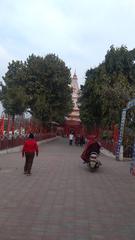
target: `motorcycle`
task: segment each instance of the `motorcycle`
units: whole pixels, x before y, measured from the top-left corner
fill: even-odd
[[[90,139],[81,155],[81,159],[85,162],[82,163],[87,163],[88,166],[91,172],[97,171],[96,170],[100,167],[98,166],[102,165],[100,161],[98,160],[98,156],[100,153],[101,144],[99,144],[99,142],[94,138],[95,139]]]
[[[98,166],[103,165],[101,163],[98,159],[98,154],[95,152],[91,152],[90,155],[88,162],[88,166],[89,166],[91,172],[97,171],[96,170],[100,167]]]

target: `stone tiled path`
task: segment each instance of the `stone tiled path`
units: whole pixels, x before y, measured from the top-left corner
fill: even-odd
[[[40,145],[40,152],[39,157],[34,159],[34,163],[31,176],[27,176],[23,175],[23,169],[24,161],[19,153],[11,153],[0,155],[0,240],[135,240],[135,178],[129,174],[129,162],[119,162],[102,154],[100,156],[103,166],[95,173],[90,173],[87,167],[81,162],[80,155],[82,148],[75,146],[69,146],[66,139],[58,139],[54,141]]]

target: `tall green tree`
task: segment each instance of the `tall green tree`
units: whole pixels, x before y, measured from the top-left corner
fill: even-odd
[[[1,85],[2,88],[0,94],[0,99],[5,110],[5,112],[13,116],[21,114],[26,111],[27,107],[27,97],[25,94],[23,83],[24,73],[24,67],[22,62],[20,61],[12,61],[12,63],[9,63],[8,70],[4,77],[3,76],[4,84]]]
[[[69,86],[71,82],[71,78],[70,71],[65,65],[64,61],[63,61],[53,54],[49,54],[44,58],[42,59],[33,55],[28,58],[26,62],[26,70],[27,74],[26,83],[26,93],[29,99],[28,104],[32,115],[41,120],[45,122],[49,122],[54,121],[63,122],[65,117],[72,109],[72,104],[71,89]]]
[[[27,110],[35,117],[45,123],[53,121],[63,122],[65,116],[71,112],[72,108],[72,101],[71,90],[70,86],[71,80],[70,69],[65,65],[64,61],[54,54],[49,54],[44,57],[36,56],[33,54],[27,58],[25,62],[13,61],[8,67],[8,71],[3,78],[4,82],[2,86],[2,90],[0,94],[2,103],[4,107],[6,112],[14,114],[20,114]]]
[[[81,119],[87,128],[93,127],[94,124],[98,125],[109,126],[113,121],[119,124],[122,109],[125,107],[129,99],[135,97],[135,62],[134,64],[135,56],[135,50],[128,51],[126,47],[122,46],[120,48],[116,48],[113,46],[111,46],[107,53],[103,62],[97,67],[93,69],[88,70],[86,74],[86,80],[84,85],[80,94],[79,102],[80,108],[80,113]]]
[[[92,70],[88,70],[86,74],[86,81],[84,86],[82,86],[80,93],[79,101],[80,111],[80,117],[85,126],[89,129],[91,129],[95,124],[100,125],[101,121],[101,113],[102,115],[101,109],[102,103],[101,105],[100,91],[100,87],[101,87],[96,79],[98,69],[90,69]]]

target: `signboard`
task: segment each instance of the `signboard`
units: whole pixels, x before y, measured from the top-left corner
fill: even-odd
[[[126,108],[127,110],[135,106],[135,98],[131,100],[127,103],[127,107]]]
[[[122,145],[123,135],[125,122],[126,116],[127,109],[128,110],[135,106],[135,98],[134,98],[128,102],[126,108],[123,109],[122,113],[121,122],[120,131],[118,143],[116,153],[116,160],[119,160],[120,154],[120,150]],[[134,166],[135,164],[135,142],[134,144]]]
[[[124,129],[125,121],[126,117],[126,113],[127,109],[125,108],[124,110],[123,108],[121,120],[120,132],[118,142],[116,153],[116,159],[119,160],[120,150],[122,144]]]
[[[130,172],[134,177],[135,175],[135,139],[134,141],[133,152],[131,165],[130,166]]]

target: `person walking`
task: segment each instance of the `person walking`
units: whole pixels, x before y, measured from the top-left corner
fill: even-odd
[[[73,143],[74,136],[72,132],[69,134],[69,145],[72,145]]]
[[[83,146],[85,143],[85,139],[84,135],[81,134],[80,137],[80,146]]]
[[[31,175],[31,170],[33,162],[33,160],[36,152],[36,156],[38,156],[38,146],[36,140],[35,141],[33,133],[30,133],[28,138],[25,142],[23,146],[22,153],[22,157],[26,156],[25,157],[24,173],[24,174]]]

